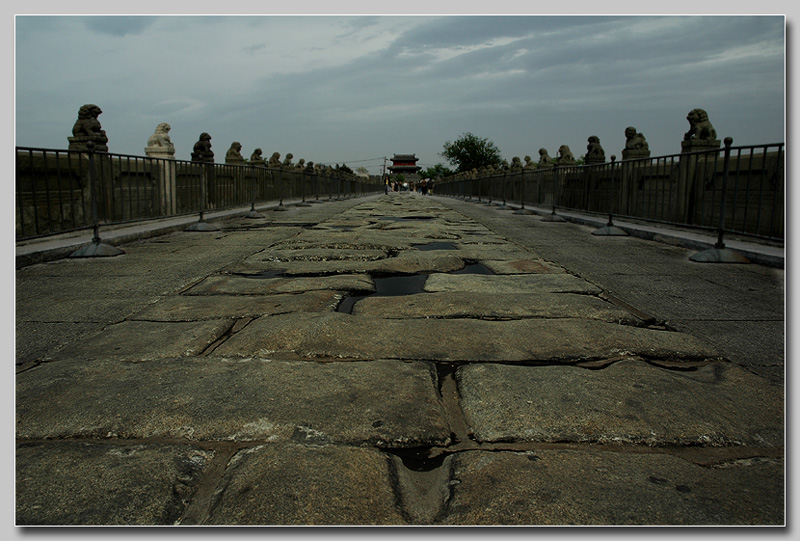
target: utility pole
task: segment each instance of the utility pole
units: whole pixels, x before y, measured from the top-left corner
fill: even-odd
[[[390,191],[389,186],[388,180],[385,173],[386,167],[386,163],[387,157],[383,156],[383,165],[381,177],[382,183],[384,187],[384,193],[388,195],[389,191]]]

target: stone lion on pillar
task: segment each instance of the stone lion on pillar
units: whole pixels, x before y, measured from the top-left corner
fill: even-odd
[[[575,158],[571,151],[567,145],[561,145],[558,151],[559,155],[556,162],[560,165],[571,165],[576,163]]]
[[[266,163],[262,156],[263,152],[261,148],[256,148],[251,155],[250,160],[251,165],[256,165],[265,166]]]
[[[649,146],[643,134],[638,132],[636,128],[630,125],[625,131],[626,142],[625,149],[646,151],[649,150]]]
[[[98,118],[102,111],[99,106],[92,104],[87,104],[80,107],[77,121],[75,123],[72,130],[73,136],[78,137],[82,136],[91,137],[105,137],[105,131],[101,129],[101,125]]]
[[[214,163],[214,153],[211,149],[211,137],[206,131],[200,134],[198,141],[195,144],[191,156],[192,162],[201,162]]]
[[[545,148],[540,148],[539,151],[540,158],[538,164],[538,168],[546,168],[554,166],[554,161]]]
[[[148,147],[157,147],[166,149],[174,152],[174,146],[169,135],[171,127],[168,123],[164,122],[157,125],[155,129],[154,134],[149,137],[147,144]]]
[[[694,139],[699,140],[716,140],[717,136],[716,132],[712,125],[709,121],[707,112],[699,108],[695,108],[689,112],[686,118],[690,125],[690,130],[685,133],[684,138],[686,141]]]
[[[226,163],[231,163],[235,164],[244,163],[244,158],[241,153],[242,147],[241,143],[237,142],[233,142],[229,148],[226,153]]]

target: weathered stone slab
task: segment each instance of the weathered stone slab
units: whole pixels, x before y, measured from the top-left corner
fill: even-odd
[[[597,297],[564,293],[527,293],[513,294],[507,293],[483,294],[461,291],[452,291],[401,296],[367,297],[355,303],[352,311],[353,315],[394,319],[409,318],[466,318],[489,319],[556,318],[578,318],[595,319],[614,323],[637,324],[640,320],[631,314]]]
[[[16,319],[16,342],[14,351],[17,365],[34,362],[47,358],[66,344],[87,336],[93,336],[97,331],[97,324],[89,323],[75,323],[69,322],[63,323],[29,322]]]
[[[203,450],[187,445],[161,445],[157,444],[135,445],[53,441],[42,443],[22,443],[17,445],[16,458],[16,525],[173,525],[180,519],[213,455],[212,451]]]
[[[395,257],[379,261],[370,271],[377,273],[394,274],[412,274],[428,272],[445,273],[464,268],[464,262],[457,251],[422,251],[414,249],[402,251]]]
[[[543,293],[548,292],[597,294],[601,292],[600,288],[574,275],[560,273],[556,274],[493,275],[474,275],[466,274],[460,275],[438,274],[432,274],[425,283],[425,291],[433,292],[442,291],[470,291],[478,293]]]
[[[135,362],[177,356],[190,356],[200,354],[232,327],[234,323],[229,320],[216,319],[204,321],[180,321],[162,322],[140,321],[125,321],[107,327],[100,332],[69,344],[59,351],[49,355],[48,359],[63,359],[68,358],[91,359],[104,358],[112,355],[117,358]]]
[[[208,277],[200,283],[185,292],[186,295],[263,295],[285,293],[293,293],[317,290],[351,291],[356,292],[375,292],[374,283],[368,275],[337,275],[317,277],[271,278],[262,278],[222,275]]]
[[[335,363],[194,357],[143,363],[128,363],[111,360],[64,361],[42,365],[17,375],[17,437],[31,439],[79,437],[86,438],[117,438],[184,437],[191,440],[269,441],[290,441],[308,444],[343,443],[355,445],[402,446],[443,445],[449,442],[450,431],[437,390],[435,372],[429,364],[382,361]]]
[[[478,441],[513,440],[517,441],[631,443],[655,446],[670,445],[699,445],[712,446],[735,445],[780,446],[784,443],[782,390],[732,364],[713,363],[691,371],[666,370],[640,361],[619,361],[598,371],[569,366],[543,366],[473,365],[461,367],[457,375],[464,413]]]
[[[384,258],[388,256],[388,251],[375,249],[354,249],[331,247],[285,247],[287,248],[272,249],[258,255],[260,260],[267,261],[272,261],[281,263],[299,261],[326,262],[351,261],[373,261]]]
[[[564,449],[522,453],[477,451],[460,453],[455,456],[453,491],[448,514],[443,523],[453,525],[770,525],[784,525],[783,460],[753,459],[721,468],[703,467],[667,454],[581,450]]]
[[[288,351],[306,357],[327,357],[351,359],[394,359],[456,361],[528,361],[569,363],[584,360],[633,355],[680,360],[698,360],[714,355],[714,351],[688,335],[582,319],[491,321],[464,319],[379,319],[339,313],[325,314],[291,314],[260,318],[232,336],[213,353],[223,355],[268,356],[275,352]]]
[[[219,488],[219,496],[205,525],[353,525],[404,524],[403,518],[396,507],[387,457],[377,450],[329,446],[313,446],[267,444],[240,452],[232,460]]]
[[[532,253],[521,248],[520,246],[509,243],[479,245],[459,243],[459,255],[468,260],[478,260],[484,264],[488,261],[507,261],[528,260],[534,257]],[[503,272],[502,274],[517,274],[521,272],[517,270],[510,273]],[[562,268],[556,272],[563,272]],[[540,266],[537,272],[541,272]]]
[[[496,274],[504,275],[511,274],[538,274],[561,273],[566,272],[564,268],[553,263],[538,259],[533,259],[527,258],[496,260],[482,260],[482,263]]]
[[[439,272],[443,273],[455,271],[464,267],[464,262],[457,251],[424,251],[409,249],[404,249],[394,256],[372,261],[348,260],[313,261],[292,261],[289,267],[285,262],[273,261],[263,261],[258,258],[250,258],[238,269],[247,272],[252,272],[256,269],[267,270],[283,269],[283,274],[288,277],[292,276],[313,274],[322,275],[359,273],[363,274],[368,273],[377,275],[386,274],[413,274],[431,272]]]
[[[318,229],[312,228],[301,233],[290,239],[285,240],[250,256],[250,258],[267,260],[274,250],[292,249],[323,248],[353,250],[375,250],[386,252],[408,248],[410,244],[407,239],[401,236],[390,235],[364,228],[352,229],[347,228],[325,229]]]
[[[265,296],[227,296],[223,295],[205,296],[177,296],[164,298],[129,319],[135,320],[166,321],[194,321],[208,319],[251,317],[297,312],[323,312],[335,310],[343,296],[340,292],[319,290],[293,294],[284,294]]]

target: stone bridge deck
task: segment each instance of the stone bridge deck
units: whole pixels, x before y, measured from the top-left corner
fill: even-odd
[[[126,244],[124,255],[112,258],[64,259],[17,270],[16,524],[279,525],[665,524],[784,525],[783,271],[756,265],[710,265],[689,262],[686,249],[627,237],[594,237],[581,225],[542,222],[535,218],[446,198],[393,194],[266,212],[264,219],[230,218],[218,232],[178,232]]]

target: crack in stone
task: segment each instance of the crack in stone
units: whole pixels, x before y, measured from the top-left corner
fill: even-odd
[[[253,320],[258,318],[248,317],[250,318],[241,318],[235,319],[224,333],[202,351],[197,354],[200,356],[207,356],[212,354],[214,350],[215,350],[228,340],[229,338],[249,325]]]

